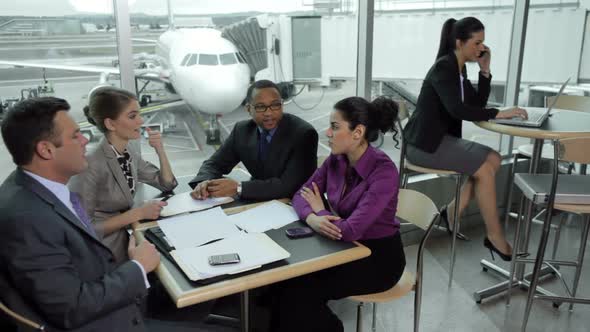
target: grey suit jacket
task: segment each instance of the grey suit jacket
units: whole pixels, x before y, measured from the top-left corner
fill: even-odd
[[[18,168],[4,182],[0,187],[0,295],[3,301],[14,310],[49,326],[49,331],[71,330],[82,331],[143,331],[144,327],[138,305],[147,292],[141,270],[133,261],[117,265],[110,250],[88,231],[77,217],[54,195],[42,185]]]
[[[243,163],[253,178],[249,181],[242,182],[242,193],[241,198],[255,200],[266,200],[280,198],[290,198],[313,173],[317,167],[317,157],[318,135],[315,129],[307,122],[294,115],[284,114],[271,141],[267,159],[263,162],[258,160],[258,143],[259,137],[256,123],[252,120],[247,120],[236,123],[230,135],[210,159],[203,163],[196,177],[190,181],[189,185],[193,188],[201,181],[217,178],[229,173],[239,162]]]
[[[133,197],[115,154],[107,140],[103,138],[98,147],[87,155],[88,169],[70,180],[69,186],[72,191],[79,193],[88,214],[94,223],[100,223],[132,208],[134,203]],[[132,174],[136,182],[146,183],[162,191],[170,191],[177,186],[176,180],[170,183],[165,183],[160,176],[160,170],[154,165],[142,159],[140,153],[134,149],[133,144],[129,144],[127,148],[132,160],[131,166]],[[129,236],[124,228],[113,233],[103,237],[103,241],[113,252],[118,263],[128,260],[127,251]]]

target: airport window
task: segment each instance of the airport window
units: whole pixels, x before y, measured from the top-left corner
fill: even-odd
[[[237,63],[236,57],[235,57],[234,53],[227,53],[225,54],[221,54],[220,57],[220,62],[222,65],[226,65],[235,64]]]
[[[213,54],[200,54],[199,61],[199,65],[218,65],[218,59],[217,55]]]
[[[180,65],[183,66],[185,66],[189,59],[191,55],[192,54],[187,54],[183,59]]]
[[[196,54],[192,54],[189,61],[188,61],[186,65],[188,66],[192,66],[197,64],[198,56],[200,55]]]
[[[414,111],[423,80],[436,59],[443,23],[450,18],[460,19],[467,16],[473,16],[479,19],[485,27],[485,39],[484,44],[489,46],[492,51],[491,67],[492,79],[490,96],[488,100],[488,107],[503,107],[506,81],[507,64],[510,51],[510,40],[506,37],[511,35],[514,1],[450,1],[446,2],[402,1],[375,1],[373,52],[373,73],[372,96],[386,95],[405,103],[410,112]],[[469,121],[462,121],[462,137],[488,146],[500,152],[500,135],[481,128]],[[478,63],[466,63],[467,75],[473,86],[477,87],[479,71]],[[383,147],[394,145],[390,137],[384,140]],[[393,160],[399,160],[399,150],[394,150]]]
[[[318,132],[320,137],[319,156],[327,156],[330,152],[325,132],[333,106],[337,101],[355,94],[357,43],[357,0],[327,1],[277,0],[255,1],[247,0],[236,2],[231,8],[221,2],[212,0],[194,1],[171,1],[174,26],[169,26],[167,0],[136,0],[130,8],[133,38],[145,40],[137,43],[137,47],[147,45],[148,40],[158,41],[155,54],[166,60],[179,41],[180,50],[191,46],[191,56],[180,66],[169,68],[170,84],[160,85],[156,82],[147,85],[164,96],[157,99],[182,98],[188,106],[165,107],[145,121],[151,124],[162,124],[167,151],[177,177],[191,175],[213,152],[216,145],[206,146],[211,127],[198,124],[188,109],[198,109],[204,121],[215,121],[218,125],[221,139],[227,138],[235,123],[250,118],[241,105],[252,79],[271,79],[284,88],[286,100],[292,101],[284,106],[286,112],[294,114],[310,122]],[[201,69],[220,64],[231,64],[222,69],[233,71],[231,84],[219,85],[208,84],[209,79],[205,78],[203,85],[207,91],[193,91],[201,79],[193,77],[192,64],[201,64]],[[157,165],[158,160],[151,147],[142,139],[143,157]],[[180,64],[189,51],[183,51],[176,60]],[[222,96],[222,102],[211,103],[208,99]],[[173,153],[190,149],[199,152],[190,154]],[[218,49],[211,49],[211,45],[219,45]],[[190,128],[186,133],[180,134],[185,128]],[[253,11],[261,14],[252,17]],[[224,117],[214,117],[220,113]]]
[[[543,109],[548,106],[546,98],[555,96],[559,91],[562,84],[569,78],[568,85],[563,89],[562,97],[557,100],[555,109],[565,109],[571,111],[580,111],[580,103],[575,99],[568,96],[584,96],[590,99],[590,87],[586,84],[590,79],[590,74],[583,69],[590,63],[587,47],[590,43],[590,26],[587,19],[590,7],[590,3],[559,1],[551,1],[543,6],[533,1],[528,13],[526,37],[524,44],[524,52],[522,61],[521,78],[518,100],[519,106],[530,108],[539,107]],[[530,143],[530,138],[514,137],[513,148],[523,148]],[[504,153],[509,153],[509,137],[503,140],[502,148]]]
[[[108,71],[113,70],[119,63],[117,44],[116,22],[112,6],[97,6],[96,2],[59,0],[52,1],[50,5],[46,1],[35,0],[20,2],[0,1],[0,61],[12,62],[16,65],[0,64],[0,121],[5,110],[22,99],[41,96],[53,96],[66,99],[71,107],[70,115],[79,123],[84,135],[98,137],[98,131],[88,123],[82,111],[88,103],[87,94],[101,83],[101,72],[95,68],[101,67]],[[13,162],[5,148],[0,155],[0,182],[4,180],[14,168]],[[111,75],[104,75],[107,84],[121,86],[118,77]],[[27,63],[45,66],[45,69],[26,67]],[[60,69],[54,65],[70,66],[71,70]],[[138,49],[144,52],[148,49],[143,46]],[[153,54],[154,47],[150,45],[150,50]],[[16,66],[19,62],[23,62],[23,66]],[[92,144],[99,140],[93,139]]]

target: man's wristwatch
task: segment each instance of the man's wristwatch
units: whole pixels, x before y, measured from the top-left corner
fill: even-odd
[[[240,182],[238,182],[237,187],[237,195],[240,196],[241,196],[242,192],[242,183]]]

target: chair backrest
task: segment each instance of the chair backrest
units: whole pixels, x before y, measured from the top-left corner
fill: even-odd
[[[558,140],[555,147],[558,151],[559,160],[569,162],[584,164],[590,164],[590,137],[586,138],[570,138]]]
[[[424,194],[414,190],[406,189],[400,189],[398,195],[397,216],[402,219],[413,224],[426,231],[438,213],[438,209],[432,200]]]
[[[573,95],[561,95],[558,99],[553,108],[560,109],[570,110],[575,111],[590,112],[590,97]],[[551,105],[556,96],[546,97],[546,105]]]
[[[2,313],[19,327],[19,331],[44,331],[45,327],[42,319],[36,312],[25,300],[9,280],[5,272],[0,269],[0,311]]]
[[[406,175],[405,162],[405,158],[406,150],[404,138],[404,129],[402,123],[405,120],[409,117],[409,114],[406,102],[402,100],[398,102],[399,107],[398,111],[398,115],[397,124],[399,132],[400,148],[400,160],[398,164],[399,170],[399,188],[401,188],[404,182],[404,178]]]
[[[13,320],[18,326],[22,326],[28,329],[26,330],[44,331],[45,327],[32,321],[27,318],[22,316],[8,308],[4,303],[0,301],[0,311],[5,312],[6,316]]]

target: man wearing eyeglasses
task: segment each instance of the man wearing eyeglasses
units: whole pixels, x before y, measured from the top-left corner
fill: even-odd
[[[196,177],[188,183],[194,189],[191,194],[194,199],[202,199],[237,195],[243,200],[267,200],[279,198],[291,198],[296,191],[312,174],[317,167],[317,157],[318,135],[315,129],[307,122],[294,115],[283,113],[283,102],[277,85],[270,80],[258,80],[248,88],[246,109],[252,119],[238,122],[227,139],[211,158],[203,163]],[[249,181],[239,182],[221,176],[229,173],[239,162],[243,163],[252,177]]]

